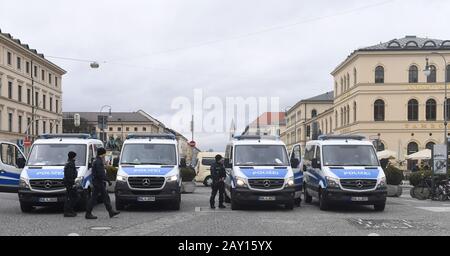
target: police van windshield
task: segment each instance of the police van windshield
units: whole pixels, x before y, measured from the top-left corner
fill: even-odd
[[[76,153],[76,159],[75,164],[78,166],[82,166],[86,165],[86,155],[87,145],[83,144],[35,144],[31,150],[27,165],[34,166],[64,166],[67,161],[68,156],[68,152],[72,151]]]
[[[375,152],[373,147],[368,145],[326,145],[322,146],[323,162],[325,166],[380,166]]]
[[[240,166],[287,166],[289,163],[285,147],[281,145],[239,145],[235,147],[235,165]]]
[[[171,144],[128,144],[124,146],[121,159],[121,164],[146,165],[177,165],[176,150],[175,145]]]

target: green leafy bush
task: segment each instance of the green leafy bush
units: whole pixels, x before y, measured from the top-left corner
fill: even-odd
[[[392,185],[399,185],[401,184],[403,179],[404,179],[403,171],[400,169],[392,165],[388,165],[386,169],[384,169],[384,172],[386,176],[386,180],[387,184]]]
[[[191,167],[184,167],[180,168],[180,174],[183,182],[189,182],[193,180],[195,178],[196,174],[195,169]]]
[[[118,169],[119,168],[115,167],[109,165],[105,167],[106,171],[106,175],[107,179],[111,181],[115,181],[116,179]]]
[[[411,173],[409,177],[410,185],[415,186],[419,185],[423,179],[430,177],[431,177],[432,173],[430,170],[426,170],[428,171],[419,171]]]

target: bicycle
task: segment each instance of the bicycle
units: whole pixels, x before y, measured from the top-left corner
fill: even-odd
[[[419,184],[411,189],[411,196],[419,200],[424,200],[429,199],[439,201],[444,201],[450,199],[450,184],[448,179],[440,180],[435,177],[435,181],[434,192],[432,189],[432,181],[431,177],[426,177],[428,178],[423,178]]]

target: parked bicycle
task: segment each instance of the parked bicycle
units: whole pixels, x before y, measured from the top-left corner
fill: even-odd
[[[432,199],[430,200],[443,201],[450,200],[450,183],[448,179],[435,178],[434,192],[432,186],[432,181],[431,177],[427,177],[422,179],[420,183],[412,188],[410,192],[412,197],[421,200]]]

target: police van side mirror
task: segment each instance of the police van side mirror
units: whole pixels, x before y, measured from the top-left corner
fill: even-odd
[[[119,159],[120,158],[116,157],[114,158],[113,159],[113,167],[118,167],[119,165]]]
[[[230,159],[226,158],[225,160],[224,158],[224,167],[227,168],[232,168],[232,164],[230,163]]]
[[[321,168],[321,164],[319,160],[317,159],[313,159],[312,158],[311,163],[312,168],[318,169]]]
[[[298,168],[299,164],[300,164],[300,160],[297,158],[292,158],[291,161],[291,167],[294,168]]]

